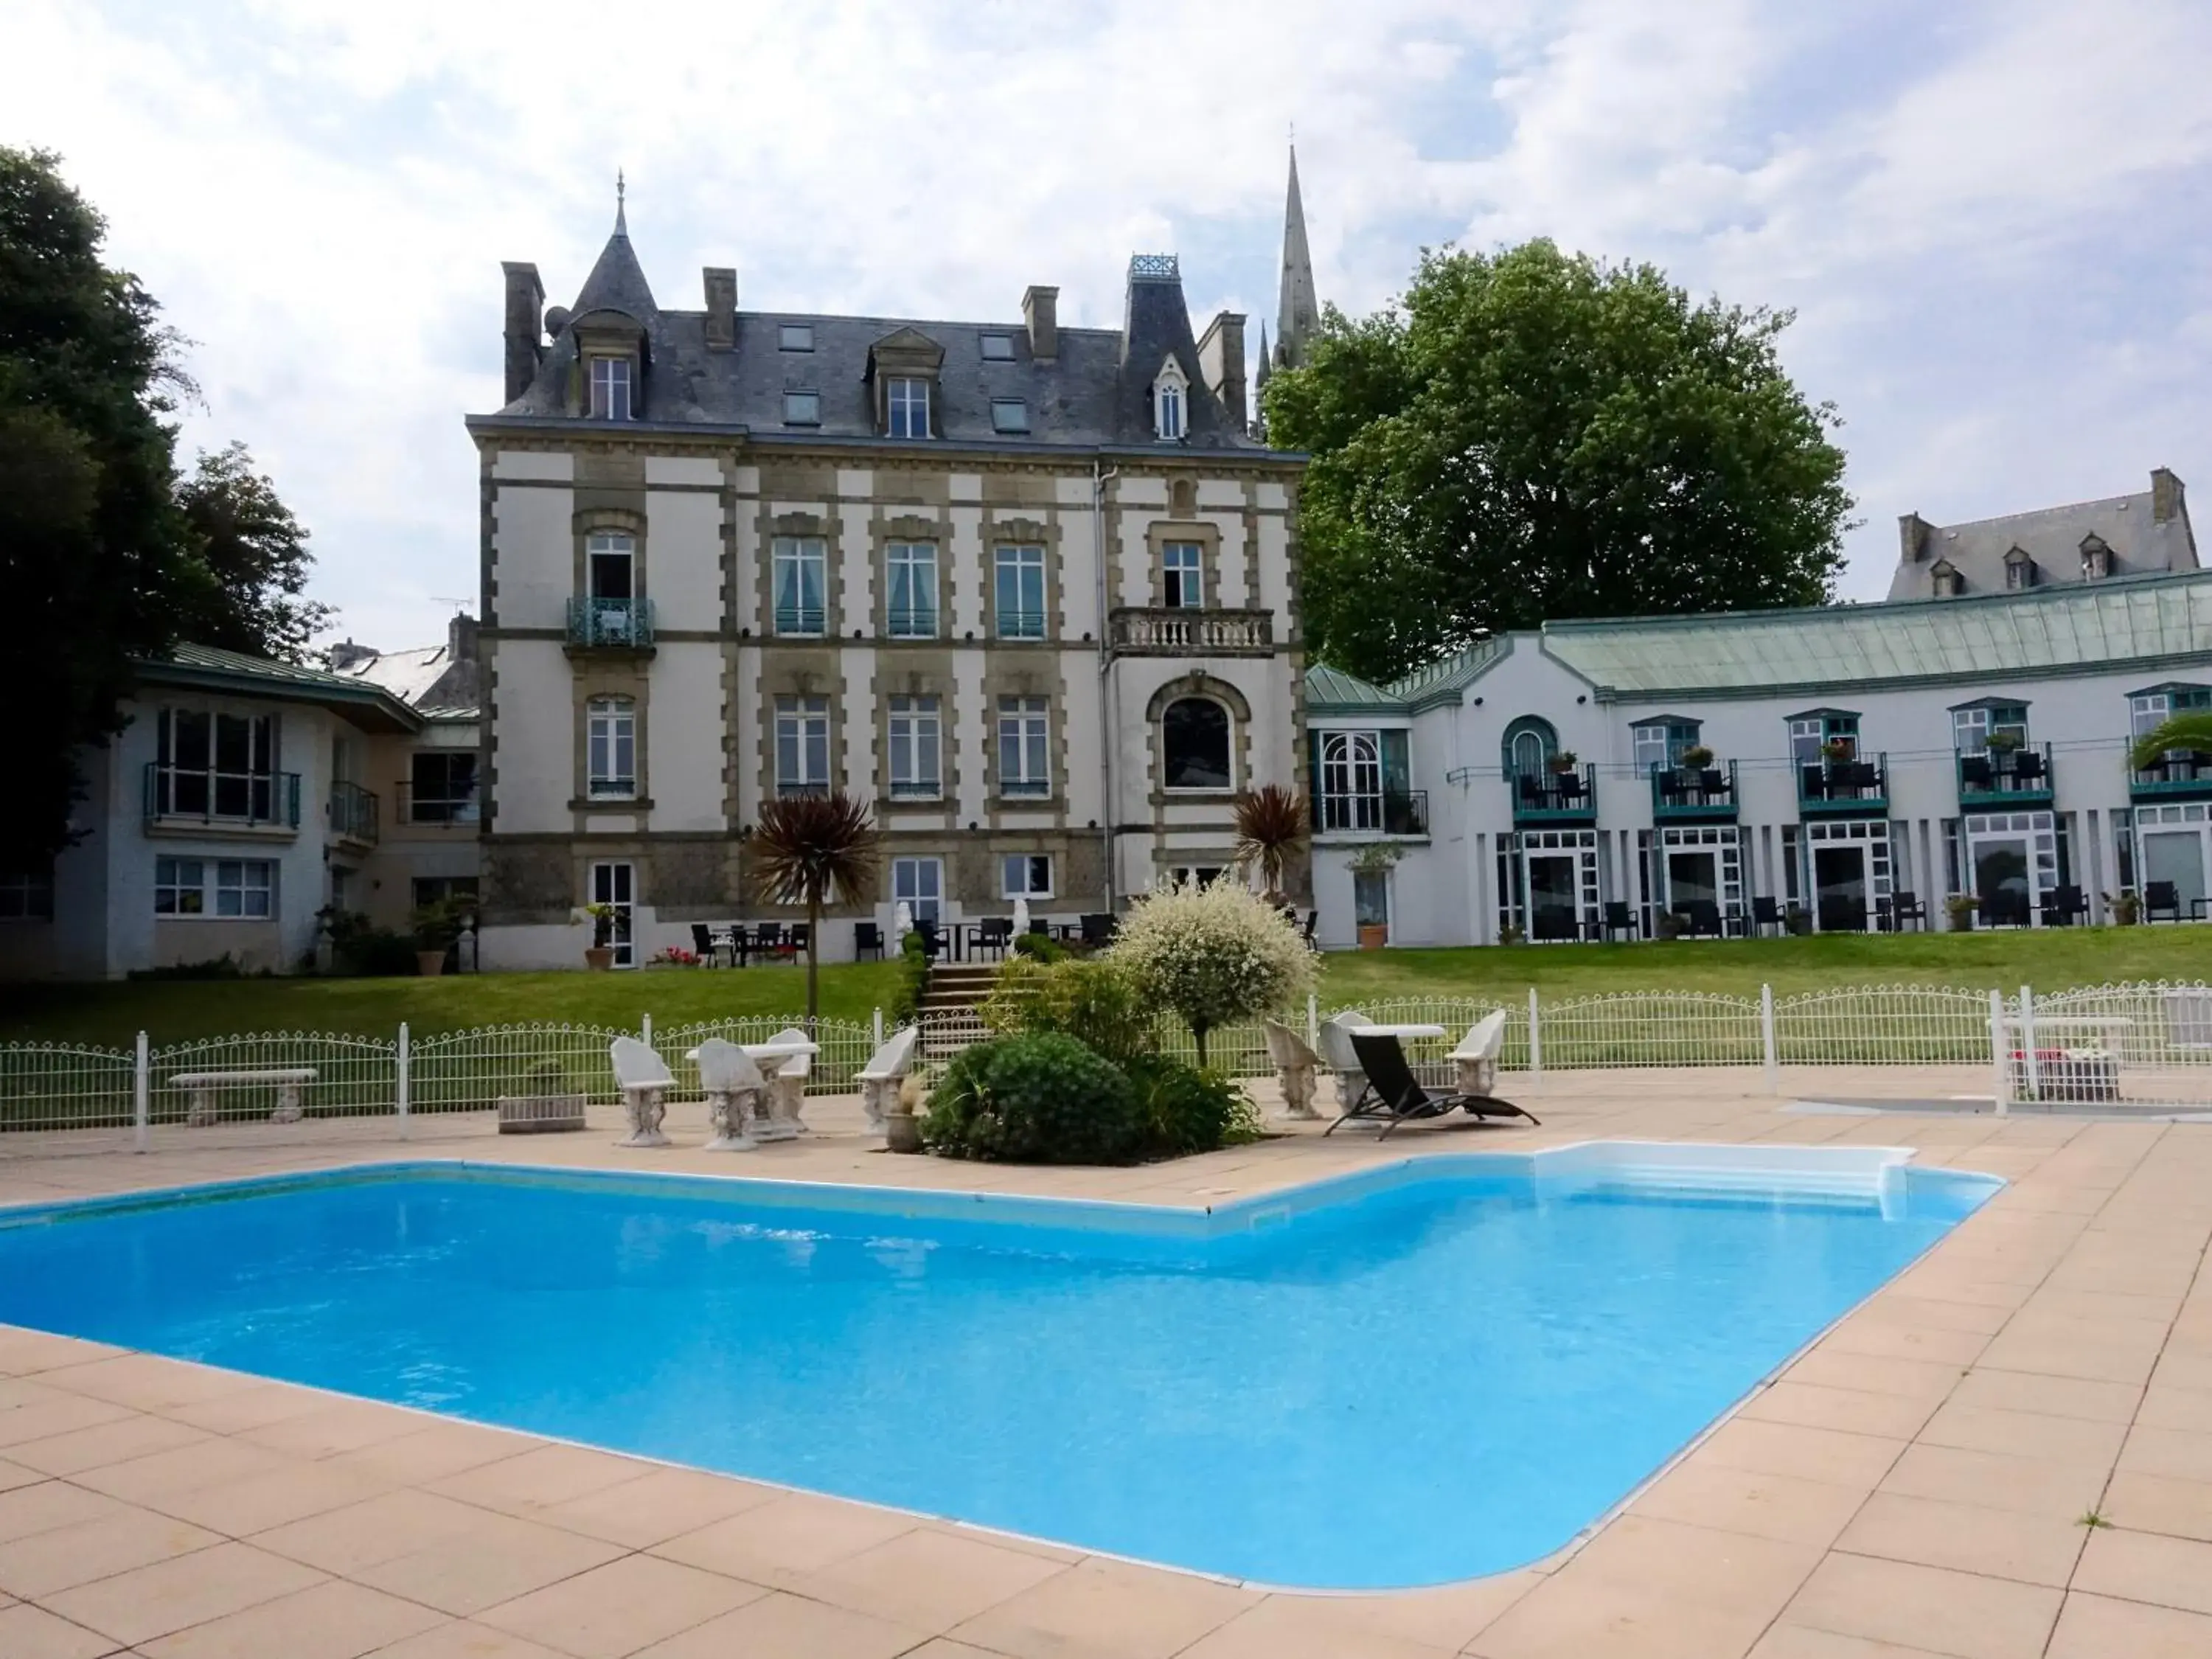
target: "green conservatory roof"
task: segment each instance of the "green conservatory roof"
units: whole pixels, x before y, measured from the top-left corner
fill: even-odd
[[[1308,714],[1331,714],[1382,713],[1401,714],[1405,711],[1399,700],[1370,683],[1324,665],[1309,668],[1304,678]]]
[[[357,725],[372,731],[410,732],[421,729],[422,716],[385,689],[354,678],[198,644],[179,643],[165,658],[137,659],[133,664],[135,676],[142,683],[173,685],[283,701],[319,703],[343,713]]]

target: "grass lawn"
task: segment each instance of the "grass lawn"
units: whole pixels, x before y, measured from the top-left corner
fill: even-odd
[[[1622,990],[1664,989],[1754,994],[1763,981],[1782,994],[1855,983],[1919,983],[2048,991],[2114,980],[2212,978],[2212,927],[2162,927],[1556,946],[1334,952],[1326,959],[1320,994],[1324,1007],[1412,994],[1520,996],[1533,984],[1547,1000]],[[130,981],[64,986],[0,985],[0,1040],[74,1041],[125,1045],[143,1028],[156,1044],[225,1033],[285,1030],[387,1036],[404,1019],[417,1036],[474,1025],[542,1020],[629,1026],[649,1012],[659,1027],[717,1018],[799,1013],[804,1009],[804,970],[793,966],[744,969],[489,975],[433,979],[280,979],[224,981]],[[823,1013],[861,1021],[896,994],[896,964],[825,964],[821,975]]]

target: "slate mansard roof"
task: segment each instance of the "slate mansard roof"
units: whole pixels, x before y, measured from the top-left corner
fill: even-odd
[[[644,336],[637,422],[657,428],[735,428],[770,441],[892,444],[877,428],[871,349],[910,331],[941,349],[930,441],[973,447],[1233,451],[1256,459],[1279,455],[1248,434],[1206,385],[1173,257],[1142,256],[1132,261],[1122,330],[1059,327],[1054,356],[1039,361],[1023,319],[988,322],[736,311],[733,346],[709,345],[708,311],[662,308],[656,301],[621,220],[571,308],[552,307],[545,318],[551,337],[529,386],[495,421],[568,419],[580,331],[628,319]],[[1150,390],[1164,362],[1172,356],[1187,382],[1187,440],[1170,446],[1155,439]],[[819,425],[787,426],[784,398],[790,391],[818,394]],[[1007,434],[994,427],[993,402],[1017,398],[1025,404],[1030,431]],[[812,350],[783,350],[781,331],[794,324],[811,329]],[[985,335],[1008,339],[1012,360],[986,360]]]
[[[2006,590],[2008,558],[2017,550],[2032,560],[2032,586],[2082,581],[2083,544],[2094,537],[2104,543],[2108,553],[2107,579],[2194,570],[2200,565],[2181,482],[2162,468],[2152,474],[2153,488],[2142,493],[2056,507],[1949,526],[1935,525],[1910,514],[1900,519],[1900,557],[1887,598],[1892,601],[1934,598],[1936,567],[1947,563],[1956,573],[1966,596]]]
[[[1533,633],[1489,640],[1377,690],[1325,669],[1308,671],[1309,713],[1409,712],[1450,701],[1516,648],[1538,649],[1589,684],[1601,699],[1634,702],[1801,693],[2087,673],[2136,665],[2145,670],[2212,667],[2212,570],[2177,573],[1945,599],[1685,617],[1549,623]]]

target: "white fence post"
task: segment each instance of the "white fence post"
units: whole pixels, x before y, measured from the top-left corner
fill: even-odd
[[[1762,983],[1760,995],[1760,1019],[1765,1079],[1768,1093],[1779,1094],[1778,1062],[1773,1000],[1771,984]]]
[[[1532,985],[1528,997],[1529,1076],[1540,1078],[1542,1073],[1542,1057],[1537,991]]]
[[[2005,1035],[2004,1002],[2002,992],[1992,988],[1989,994],[1989,1017],[1990,1037],[1993,1094],[1996,1115],[2008,1115],[2009,1094],[2008,1047]]]
[[[2027,1097],[2032,1100],[2042,1099],[2041,1085],[2032,989],[2024,983],[2020,991],[2020,1024]]]
[[[142,1030],[136,1038],[134,1069],[134,1150],[143,1154],[150,1148],[150,1069],[148,1035]]]
[[[873,1009],[872,1018],[872,1034],[873,1042],[879,1048],[884,1040],[884,1022],[882,1008],[878,1006]]]
[[[1317,995],[1310,992],[1306,1013],[1306,1042],[1309,1048],[1318,1051],[1319,1044],[1318,1025]]]
[[[641,1035],[644,1044],[649,1048],[653,1046],[653,1025],[651,1015],[648,1012],[641,1017]]]
[[[409,1025],[404,1021],[399,1024],[395,1056],[395,1105],[398,1137],[404,1140],[410,1137],[410,1047]]]

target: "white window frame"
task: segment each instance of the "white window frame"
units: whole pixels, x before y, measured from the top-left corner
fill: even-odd
[[[998,761],[997,793],[1003,799],[1048,799],[1053,793],[1050,748],[1049,698],[1036,696],[1001,696],[999,700],[997,725]]]
[[[900,856],[892,860],[892,898],[894,905],[902,902],[908,905],[910,918],[916,922],[940,922],[944,919],[945,890],[943,859],[933,855]]]
[[[926,378],[913,376],[887,376],[885,386],[885,432],[890,437],[915,440],[932,437],[930,383]]]
[[[1049,854],[1006,854],[1000,857],[1001,896],[1004,900],[1048,901],[1054,897],[1053,858]]]
[[[0,872],[0,921],[52,921],[55,914],[55,884],[52,872]]]
[[[637,564],[635,537],[623,532],[592,532],[586,537],[586,579],[587,592],[592,599],[608,598],[627,603],[638,593]],[[620,559],[629,567],[624,584],[629,590],[626,594],[602,594],[599,576],[603,562]]]
[[[1048,599],[1045,551],[1042,544],[1007,544],[995,548],[994,568],[994,619],[998,639],[1044,639],[1047,635]],[[1033,576],[1036,604],[1034,611],[1018,602],[1025,598]],[[1011,608],[1006,604],[1011,576],[1017,605]]]
[[[1204,549],[1200,543],[1178,540],[1163,543],[1161,554],[1163,575],[1162,604],[1168,608],[1191,609],[1204,607]]]
[[[783,423],[787,426],[817,427],[821,424],[820,393],[816,390],[791,389],[784,392]]]
[[[1679,765],[1680,755],[1700,740],[1697,726],[1683,722],[1644,722],[1632,728],[1633,771],[1638,775],[1647,775],[1654,770],[1671,769]]]
[[[276,871],[272,860],[221,859],[163,855],[155,860],[155,914],[165,919],[230,921],[269,921],[276,916]]]
[[[196,918],[207,915],[205,860],[193,858],[162,856],[155,860],[154,914],[162,917]]]
[[[1027,435],[1032,429],[1026,400],[1019,398],[995,398],[991,400],[991,416],[994,434],[1003,435]]]
[[[775,701],[775,790],[781,795],[826,793],[830,786],[830,721],[829,697],[822,696],[778,696]]]
[[[886,635],[895,639],[935,639],[939,634],[938,548],[936,543],[923,541],[896,541],[886,544]],[[924,602],[916,603],[915,589],[927,587]],[[906,603],[902,610],[899,601],[902,586],[906,589]]]
[[[1320,816],[1316,827],[1320,831],[1380,830],[1383,820],[1383,776],[1380,732],[1373,730],[1330,730],[1321,732],[1321,786]]]
[[[1180,442],[1187,437],[1188,424],[1188,383],[1177,362],[1171,356],[1165,361],[1153,384],[1152,396],[1156,439],[1164,442]]]
[[[599,356],[589,358],[590,415],[592,418],[629,422],[635,418],[635,362],[627,356]]]
[[[819,537],[776,537],[772,540],[771,630],[778,637],[823,638],[829,632],[826,542]]]
[[[624,696],[592,697],[586,702],[586,798],[592,799],[634,799],[637,797],[636,739],[636,706],[634,699]]]
[[[896,800],[930,800],[942,798],[942,720],[940,700],[935,696],[893,696],[889,702],[888,742],[890,797]]]

